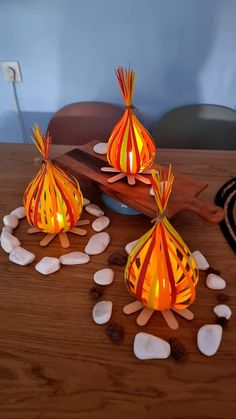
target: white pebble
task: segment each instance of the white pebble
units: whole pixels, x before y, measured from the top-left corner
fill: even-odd
[[[20,242],[17,238],[7,231],[3,231],[1,235],[1,246],[5,252],[9,253],[16,247],[20,246]]]
[[[110,320],[112,312],[112,302],[110,301],[101,301],[94,305],[92,316],[93,314],[93,320],[98,324],[104,324],[108,322]]]
[[[224,304],[218,304],[220,305],[215,306],[213,310],[215,314],[219,317],[224,317],[228,320],[229,320],[232,314],[230,307]]]
[[[154,196],[154,191],[153,187],[151,187],[149,192],[151,196]]]
[[[197,250],[193,252],[192,255],[194,258],[196,262],[197,266],[199,270],[207,270],[209,268],[209,264],[206,259],[200,251]]]
[[[212,273],[208,275],[206,280],[206,284],[208,288],[216,290],[221,290],[225,288],[226,286],[226,281],[222,278],[219,276],[215,274]]]
[[[104,211],[98,206],[94,204],[90,204],[86,206],[85,209],[87,212],[97,217],[100,217],[104,215]]]
[[[22,205],[22,207],[19,207],[15,209],[12,211],[11,211],[10,215],[13,215],[19,219],[21,219],[25,218],[26,214],[25,209]]]
[[[171,352],[170,344],[164,340],[151,334],[141,332],[136,334],[133,347],[134,353],[136,357],[142,360],[149,359],[165,359],[169,357]]]
[[[60,268],[60,262],[58,258],[52,257],[44,257],[36,264],[35,269],[39,272],[45,275],[48,275],[59,270]]]
[[[131,251],[138,241],[139,240],[135,240],[131,242],[130,242],[125,246],[125,250],[128,255],[132,252]]]
[[[14,215],[8,214],[3,217],[3,222],[6,227],[11,227],[9,228],[15,229],[18,225],[19,222],[17,217]]]
[[[16,247],[10,252],[9,256],[9,260],[14,263],[23,266],[25,266],[29,264],[35,260],[36,256],[36,255],[29,251],[19,246],[20,247]]]
[[[109,234],[105,232],[101,232],[101,233],[94,234],[89,240],[85,248],[85,252],[89,255],[94,255],[102,253],[107,247],[110,242],[110,238]]]
[[[94,231],[99,232],[103,230],[107,227],[108,227],[110,223],[110,219],[106,216],[102,216],[100,217],[95,219],[92,224],[92,227]]]
[[[85,264],[89,262],[90,261],[90,257],[85,253],[81,252],[70,252],[70,253],[63,255],[59,258],[61,264],[66,265],[70,265]]]
[[[90,200],[86,199],[88,198],[83,197],[83,206],[86,206],[90,204]]]
[[[2,231],[2,233],[7,232],[12,234],[13,230],[12,228],[5,226],[3,226]]]
[[[161,188],[161,192],[163,192],[164,184],[168,184],[167,183],[166,181],[161,181],[160,184]],[[151,196],[155,196],[153,187],[151,187],[150,190],[150,194]]]
[[[101,142],[101,143],[96,144],[93,148],[94,151],[98,154],[104,155],[107,154],[108,143]]]
[[[211,356],[215,354],[217,351],[220,345],[222,337],[222,332],[223,330],[221,326],[216,324],[208,324],[203,326],[198,330],[197,339],[197,345],[199,349],[203,354],[207,356]]]
[[[113,282],[114,276],[114,272],[112,269],[108,268],[104,268],[94,273],[94,280],[96,284],[101,285],[109,285]]]

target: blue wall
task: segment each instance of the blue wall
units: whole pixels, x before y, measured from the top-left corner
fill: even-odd
[[[235,108],[236,98],[236,0],[230,0],[7,0],[0,0],[0,60],[18,60],[21,66],[23,81],[17,88],[27,130],[37,121],[45,128],[53,112],[64,105],[76,101],[95,100],[122,103],[121,96],[114,76],[114,67],[129,64],[134,68],[137,74],[136,90],[134,103],[143,114],[143,119],[148,127],[166,111],[178,105],[199,102],[220,104]],[[15,114],[11,88],[0,74],[0,141],[22,141]]]

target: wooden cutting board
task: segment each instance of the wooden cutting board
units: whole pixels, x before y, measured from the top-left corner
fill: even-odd
[[[89,180],[98,184],[101,191],[114,198],[124,203],[135,210],[139,211],[152,218],[156,216],[157,212],[157,208],[154,197],[150,196],[150,186],[137,181],[134,186],[128,185],[127,180],[124,179],[111,184],[106,181],[113,174],[101,172],[101,167],[108,166],[106,156],[96,154],[93,150],[96,140],[80,146],[65,154],[54,159],[54,162],[64,170],[72,174],[81,181],[84,179]],[[180,211],[190,211],[195,213],[209,223],[219,223],[224,217],[224,213],[223,209],[214,205],[209,205],[198,199],[198,195],[207,188],[207,184],[189,176],[179,173],[173,168],[175,178],[172,192],[168,206],[167,215],[169,219]],[[169,168],[165,166],[160,166],[164,174]],[[158,164],[154,164],[153,168],[160,168]]]

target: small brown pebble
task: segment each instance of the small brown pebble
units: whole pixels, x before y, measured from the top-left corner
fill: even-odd
[[[108,261],[108,263],[110,264],[119,265],[117,266],[122,266],[126,265],[128,256],[124,254],[120,253],[113,253],[109,256]]]
[[[230,296],[226,294],[222,293],[220,293],[217,295],[217,299],[221,302],[225,302],[230,300]]]
[[[101,297],[103,293],[103,292],[102,288],[96,287],[95,286],[91,288],[89,292],[90,296],[90,297],[92,300],[96,300],[100,298],[98,297]]]
[[[117,324],[111,324],[106,328],[106,332],[110,339],[114,342],[119,342],[123,340],[124,336],[124,331],[122,326]]]
[[[174,358],[174,359],[178,361],[182,361],[186,360],[187,356],[187,352],[183,344],[176,338],[170,338],[169,342],[171,347],[171,354]]]
[[[224,317],[217,317],[216,319],[216,323],[222,326],[222,328],[225,328],[227,326],[228,322],[228,320]]]
[[[219,276],[221,275],[221,271],[217,270],[212,267],[210,267],[205,271],[207,275],[212,274],[218,275]]]

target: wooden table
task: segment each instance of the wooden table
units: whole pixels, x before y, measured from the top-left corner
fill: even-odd
[[[93,285],[93,272],[106,266],[109,253],[121,250],[127,242],[135,239],[150,227],[149,219],[141,216],[132,217],[117,215],[106,209],[106,213],[111,219],[111,224],[107,231],[111,234],[111,244],[103,255],[93,256],[90,264],[84,266],[62,267],[60,271],[47,277],[35,272],[34,264],[23,268],[8,261],[8,255],[0,249],[0,419],[69,419],[163,418],[167,419],[232,418],[236,407],[236,362],[235,349],[236,345],[235,316],[230,320],[228,329],[224,331],[220,349],[214,357],[208,358],[199,353],[196,346],[196,332],[202,324],[216,322],[212,309],[217,303],[217,292],[206,289],[204,273],[197,288],[197,298],[192,307],[196,318],[191,322],[179,319],[180,327],[177,331],[171,331],[157,312],[144,330],[166,339],[175,336],[183,342],[189,353],[188,361],[180,364],[172,359],[141,362],[133,356],[132,347],[135,334],[141,330],[135,323],[136,316],[125,317],[122,312],[122,307],[132,300],[125,287],[122,268],[115,268],[115,282],[104,290],[104,298],[114,302],[112,321],[124,325],[125,337],[121,344],[113,344],[105,334],[106,325],[99,326],[93,323],[91,313],[94,302],[89,299],[89,290]],[[208,225],[192,214],[181,213],[171,221],[192,250],[200,249],[213,267],[220,269],[227,282],[226,292],[231,296],[230,305],[235,313],[235,284],[236,276],[235,255],[228,245],[218,225]],[[212,203],[216,192],[222,184],[235,174],[236,152],[176,150],[159,150],[159,160],[161,164],[172,163],[178,170],[207,181],[210,187],[203,194],[206,201]],[[33,164],[33,158],[38,155],[33,145],[0,144],[0,159],[1,217],[22,203],[22,195],[27,184],[37,169]],[[64,253],[56,241],[46,249],[39,247],[39,235],[30,236],[26,234],[27,223],[24,219],[15,232],[24,246],[37,254],[37,261],[44,255],[58,256]],[[87,237],[76,238],[71,236],[72,244],[71,250],[82,250],[92,233],[90,226]],[[53,146],[52,157],[69,150],[70,146]],[[85,191],[85,196],[95,196],[93,191]]]

